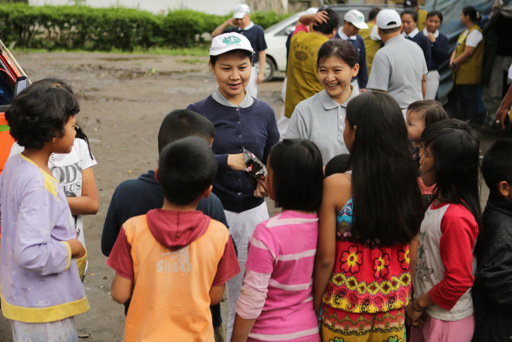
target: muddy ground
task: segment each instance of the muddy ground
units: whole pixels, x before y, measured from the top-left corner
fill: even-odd
[[[109,291],[113,275],[112,270],[105,265],[106,258],[101,254],[100,241],[103,223],[113,190],[121,181],[136,177],[149,169],[154,169],[157,162],[157,132],[163,117],[172,110],[184,108],[189,104],[198,101],[214,91],[216,83],[207,66],[207,58],[140,55],[122,55],[99,53],[16,53],[17,59],[33,81],[48,77],[60,78],[71,84],[80,101],[81,111],[76,119],[89,136],[92,150],[99,164],[94,169],[99,192],[100,208],[96,216],[86,216],[84,229],[89,255],[89,266],[84,284],[91,306],[90,311],[76,317],[77,328],[82,337],[80,341],[108,342],[122,341],[124,325],[124,307],[111,300]],[[260,85],[260,98],[270,104],[279,116],[283,106],[280,96],[282,79]],[[9,323],[0,315],[0,342],[12,342]],[[483,151],[496,136],[496,132],[486,131]]]

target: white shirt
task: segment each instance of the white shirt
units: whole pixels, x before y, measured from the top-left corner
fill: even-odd
[[[405,33],[405,31],[402,31],[402,35],[405,37],[414,38],[419,32],[420,31],[416,28],[408,34]]]
[[[476,48],[483,38],[483,36],[481,32],[477,30],[473,30],[472,32],[468,34],[469,30],[467,28],[463,33],[463,35],[467,35],[466,42],[466,46],[474,47]]]

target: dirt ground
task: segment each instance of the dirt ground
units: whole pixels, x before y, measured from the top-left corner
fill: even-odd
[[[113,271],[105,265],[106,259],[100,251],[100,242],[103,224],[113,190],[121,181],[136,177],[149,169],[154,169],[157,163],[157,132],[164,115],[175,109],[180,109],[209,95],[216,87],[216,81],[207,66],[207,58],[140,55],[121,55],[101,53],[36,53],[24,54],[16,53],[17,59],[33,81],[48,77],[60,78],[71,84],[80,101],[81,109],[77,119],[90,139],[92,150],[99,164],[94,168],[101,206],[97,215],[85,217],[84,231],[89,254],[89,266],[84,284],[91,306],[88,312],[76,317],[77,328],[82,337],[80,341],[108,342],[122,341],[124,325],[124,307],[114,302],[110,297],[110,287],[113,277]],[[270,104],[279,116],[282,109],[281,93],[282,79],[260,85],[260,98]],[[0,342],[12,342],[9,322],[0,315]],[[496,132],[485,132],[483,151],[496,136]]]
[[[16,58],[32,81],[48,77],[58,77],[69,83],[78,97],[82,109],[76,119],[90,139],[91,147],[98,164],[94,169],[99,193],[100,209],[96,215],[85,217],[84,233],[89,254],[89,265],[84,284],[91,308],[88,312],[76,317],[77,328],[84,337],[80,341],[111,342],[122,341],[124,326],[124,307],[114,302],[110,297],[110,287],[113,277],[113,271],[105,265],[106,257],[101,253],[100,242],[104,220],[113,191],[120,182],[137,176],[156,167],[158,157],[157,148],[157,133],[162,120],[166,114],[175,109],[182,109],[212,93],[216,87],[216,82],[207,65],[207,58],[139,55],[120,55],[100,53],[36,53],[24,54],[16,53]],[[260,85],[260,99],[270,103],[279,114],[283,106],[280,96],[282,81],[275,81]],[[0,314],[0,342],[12,342],[9,323]]]

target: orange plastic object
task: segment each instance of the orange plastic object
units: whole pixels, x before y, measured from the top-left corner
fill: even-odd
[[[4,165],[9,155],[11,147],[14,142],[14,140],[9,132],[9,127],[5,118],[4,113],[0,113],[0,175],[3,170]]]

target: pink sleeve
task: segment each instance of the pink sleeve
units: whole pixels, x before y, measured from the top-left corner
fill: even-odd
[[[112,250],[106,262],[107,266],[111,267],[117,274],[125,278],[134,281],[133,261],[131,255],[131,246],[128,242],[126,236],[125,231],[122,226]]]
[[[244,278],[240,296],[237,303],[236,312],[242,319],[256,319],[260,315],[265,303],[268,290],[268,286],[271,274],[266,274],[260,273],[247,269]]]
[[[276,259],[275,249],[272,237],[265,224],[259,224],[256,228],[250,241],[248,248],[248,255],[246,265],[246,271],[243,282],[241,293],[237,305],[236,311],[243,319],[254,319],[259,316],[264,306],[268,291],[268,286]]]
[[[309,31],[309,30],[308,26],[302,24],[298,22],[297,23],[296,27],[292,35],[292,37],[297,33],[302,31],[308,33]]]
[[[235,276],[240,273],[240,269],[231,236],[230,235],[227,242],[225,247],[223,256],[219,262],[216,275],[213,282],[212,286],[218,286],[223,284]]]
[[[471,212],[461,205],[452,205],[447,210],[442,220],[441,225],[442,236],[440,242],[440,247],[441,259],[445,267],[444,279],[432,288],[429,293],[434,303],[444,309],[449,310],[456,304],[459,299],[474,284],[473,267],[473,250],[478,232],[478,226]]]

